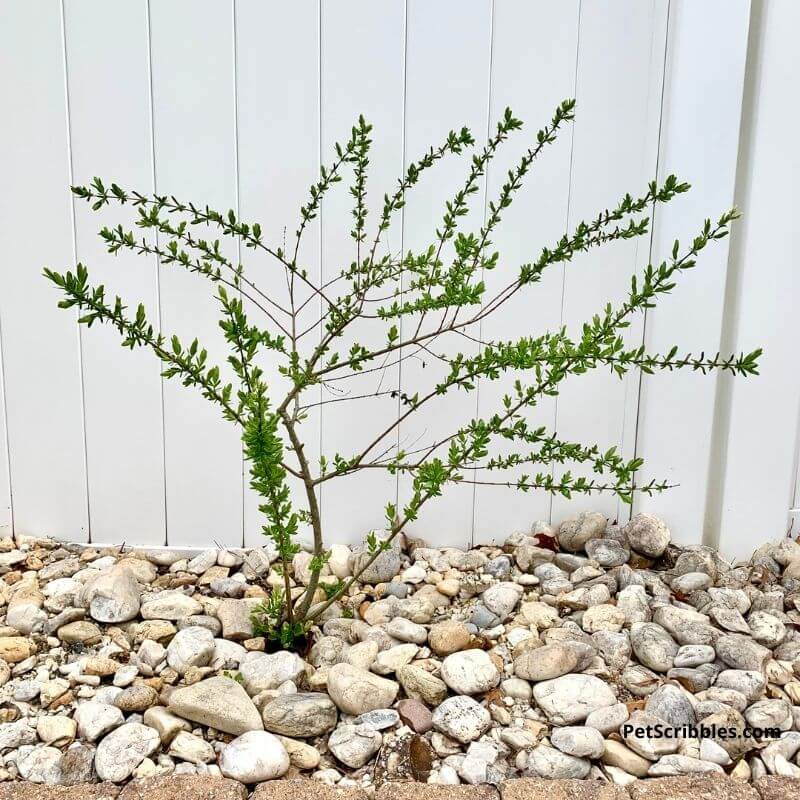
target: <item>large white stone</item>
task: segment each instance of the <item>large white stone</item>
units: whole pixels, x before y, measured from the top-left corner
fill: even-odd
[[[473,649],[452,654],[446,657],[442,663],[441,674],[444,681],[454,692],[464,695],[472,695],[486,692],[498,685],[501,676],[497,668],[487,653],[482,650]]]
[[[664,673],[673,667],[674,660],[679,648],[677,643],[664,628],[654,623],[635,623],[631,629],[631,642],[633,650],[641,664],[657,672]]]
[[[501,582],[491,586],[482,594],[481,599],[487,609],[499,617],[501,621],[505,621],[512,613],[522,598],[524,591],[522,586],[516,583],[510,582]]]
[[[741,670],[763,671],[771,657],[771,652],[750,637],[737,634],[727,634],[719,637],[715,645],[717,655],[725,664],[734,669]]]
[[[239,671],[247,691],[252,696],[266,690],[275,689],[287,681],[297,682],[300,677],[304,674],[305,666],[303,659],[293,652],[283,650],[270,654],[257,652],[249,653],[241,660]]]
[[[246,784],[252,784],[279,778],[288,771],[290,764],[289,755],[280,740],[272,734],[264,731],[249,731],[235,739],[223,749],[219,759],[219,767],[224,776]]]
[[[632,549],[641,554],[651,558],[656,558],[664,553],[671,538],[669,529],[661,520],[651,514],[638,513],[624,526],[623,530]]]
[[[551,680],[537,683],[533,690],[535,700],[551,722],[557,725],[568,725],[583,721],[592,711],[617,704],[617,698],[608,684],[596,677],[583,674],[570,674]]]
[[[80,739],[90,742],[95,742],[106,733],[123,724],[124,718],[122,711],[115,706],[104,702],[90,701],[78,704],[74,714],[74,719],[77,724],[77,729]]]
[[[214,653],[215,645],[213,633],[209,630],[201,626],[191,626],[179,631],[166,648],[167,663],[182,676],[191,667],[202,667],[208,664]]]
[[[328,747],[337,759],[345,765],[355,769],[364,766],[380,748],[382,743],[382,734],[363,725],[355,725],[345,724],[336,728],[329,738]]]
[[[546,645],[525,651],[514,660],[514,672],[516,676],[525,680],[536,681],[551,680],[572,672],[578,672],[589,666],[595,654],[595,649],[586,643],[570,640]]]
[[[572,756],[546,745],[540,745],[531,751],[528,761],[528,769],[540,777],[547,779],[584,779],[588,774],[592,764],[589,760]]]
[[[557,536],[558,542],[562,549],[574,552],[581,551],[589,540],[602,538],[607,526],[607,518],[599,512],[582,512],[578,516],[564,520],[559,527]]]
[[[95,758],[95,769],[100,780],[119,783],[129,777],[144,759],[153,753],[160,747],[161,741],[157,731],[139,723],[127,723],[116,729],[103,738],[97,748]]]
[[[595,728],[580,726],[566,726],[554,728],[551,733],[550,738],[552,745],[563,753],[580,758],[599,758],[604,752],[604,742],[603,735]]]
[[[399,685],[394,681],[386,679],[345,663],[339,663],[331,667],[328,672],[328,693],[340,710],[355,716],[377,709],[391,707],[399,690]]]
[[[329,732],[335,727],[338,716],[337,708],[327,694],[301,692],[277,697],[263,706],[262,717],[266,729],[274,733],[290,737],[307,738]]]
[[[179,688],[171,693],[168,704],[170,711],[180,717],[235,735],[240,735],[246,732],[264,730],[260,714],[245,690],[240,684],[229,678],[219,676],[207,679],[191,685]]]
[[[61,783],[62,776],[61,761],[62,753],[58,748],[47,746],[24,746],[19,749],[17,757],[17,766],[21,777],[25,780],[33,783],[48,784],[52,785]]]
[[[491,723],[491,718],[487,709],[468,696],[461,695],[448,698],[435,709],[432,716],[433,727],[438,731],[462,743],[467,743],[478,739],[489,727]]]
[[[100,622],[116,624],[134,619],[138,614],[140,607],[140,590],[133,572],[123,565],[117,565],[101,572],[87,581],[78,598],[79,605],[88,609],[92,618]]]
[[[35,744],[37,741],[37,735],[36,730],[29,720],[25,719],[21,719],[14,722],[0,724],[0,750],[4,751],[17,748],[23,745]]]
[[[164,591],[150,598],[141,605],[140,614],[143,619],[161,619],[175,621],[203,613],[203,606],[199,601],[181,592],[175,591]]]

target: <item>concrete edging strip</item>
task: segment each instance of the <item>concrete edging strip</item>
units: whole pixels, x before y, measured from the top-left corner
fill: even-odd
[[[759,779],[754,785],[722,775],[656,778],[638,780],[623,788],[610,783],[584,780],[553,780],[526,778],[505,781],[498,789],[487,785],[447,785],[404,782],[386,783],[375,791],[375,800],[787,800],[800,797],[800,779],[772,776]],[[19,782],[0,783],[0,800],[248,800],[292,800],[367,800],[367,794],[359,787],[339,788],[310,780],[278,780],[259,784],[249,794],[247,787],[233,780],[217,777],[175,775],[134,780],[122,787],[107,783],[56,786]]]

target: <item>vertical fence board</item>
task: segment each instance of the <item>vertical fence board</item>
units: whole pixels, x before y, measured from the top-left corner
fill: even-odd
[[[491,130],[508,106],[525,123],[522,132],[514,134],[491,163],[488,172],[488,199],[496,200],[508,173],[536,140],[536,132],[549,122],[558,103],[574,95],[579,3],[524,2],[520,0],[496,0],[494,8],[491,104]],[[501,254],[498,268],[484,274],[488,299],[512,281],[520,266],[535,259],[543,246],[554,245],[566,230],[572,130],[566,123],[555,144],[546,147],[530,169],[526,182],[492,238],[494,248]],[[523,336],[536,336],[559,327],[562,284],[561,270],[544,273],[541,282],[518,294],[481,325],[482,341],[516,340]],[[549,517],[550,497],[542,492],[523,493],[508,488],[476,486],[474,542],[501,540],[515,529]],[[517,375],[503,372],[499,381],[481,381],[478,396],[478,416],[484,419],[501,410],[502,398]],[[555,400],[544,397],[527,418],[534,427],[543,425],[553,431]],[[505,481],[538,471],[535,464],[525,469],[481,472],[479,480]],[[498,444],[492,451],[506,454],[522,447]]]
[[[602,209],[615,207],[627,191],[639,197],[656,174],[658,105],[651,100],[659,97],[663,72],[666,0],[650,2],[621,2],[609,5],[582,3],[577,83],[577,102],[568,231],[573,231],[580,220],[593,220]],[[606,367],[566,380],[557,399],[557,432],[562,439],[600,446],[602,450],[616,445],[627,458],[633,455],[634,437],[630,435],[638,376],[631,374],[620,382]],[[631,275],[647,263],[650,236],[596,248],[575,258],[565,267],[562,319],[569,335],[580,339],[582,325],[609,303],[616,307],[623,301],[629,288]],[[555,522],[581,510],[598,509],[612,518],[628,516],[613,494],[553,498],[551,515]],[[625,338],[631,344],[641,340],[642,318],[633,318]],[[591,467],[565,465],[554,470],[557,479],[569,468],[573,475],[593,477]]]
[[[233,56],[233,8],[231,3],[179,0],[170,3],[154,2],[150,7],[156,191],[224,212],[235,206],[236,197]],[[164,396],[168,540],[173,546],[215,542],[226,545],[240,545],[243,537],[243,503],[240,436],[234,425],[222,421],[220,410],[198,394],[173,379],[165,383]],[[185,346],[196,336],[209,351],[209,362],[220,365],[223,379],[231,374],[225,362],[229,350],[218,328],[219,305],[213,298],[215,287],[187,271],[161,265],[161,318],[166,335],[178,334]],[[225,239],[222,247],[227,258],[237,259],[236,243]],[[222,239],[218,228],[195,229],[195,235]]]
[[[43,265],[59,270],[70,267],[74,258],[69,189],[69,160],[61,8],[56,0],[27,3],[3,2],[0,29],[0,104],[6,113],[0,131],[0,171],[5,185],[0,197],[0,240],[5,248],[0,279],[0,313],[3,329],[3,352],[11,478],[14,491],[16,532],[23,534],[44,534],[85,541],[88,533],[79,339],[75,314],[57,309],[58,294],[41,275]]]
[[[789,530],[793,538],[798,538],[798,529],[800,529],[800,420],[798,420],[794,460],[795,464],[794,477],[791,505],[789,512]]]
[[[348,190],[353,180],[352,167],[344,167],[343,181],[325,196],[321,211],[323,284],[329,282],[359,258],[368,257],[385,194],[392,194],[403,171],[404,35],[405,9],[403,0],[377,5],[366,0],[344,4],[323,3],[321,33],[321,135],[323,164],[333,161],[333,142],[345,144],[361,113],[373,127],[366,190],[367,223],[366,238],[359,248],[352,236],[354,199]],[[398,388],[398,367],[390,367],[344,380],[325,382],[322,387],[322,452],[331,462],[335,453],[350,457],[362,451],[397,419],[397,400],[389,393]],[[362,541],[366,532],[382,524],[385,504],[397,500],[397,477],[377,468],[339,478],[322,485],[322,512],[326,528],[338,540],[354,543]],[[360,321],[350,326],[335,347],[345,361],[354,342],[376,349],[386,344],[386,333],[392,323],[373,319]],[[396,257],[401,251],[401,215],[396,213],[394,226],[384,234],[376,252],[377,259],[389,253]],[[366,461],[391,458],[396,450],[396,429],[372,450]],[[349,292],[350,283],[340,280],[326,290],[332,300]],[[390,283],[369,293],[370,299],[390,294],[396,283]],[[366,303],[365,312],[373,314],[380,303]],[[333,379],[349,373],[345,368],[330,375]],[[363,395],[372,395],[355,401],[341,399]]]
[[[318,177],[319,131],[319,77],[319,0],[305,0],[289,4],[265,4],[259,0],[236,0],[239,202],[242,219],[261,222],[266,241],[272,246],[293,245],[301,205],[307,201],[308,188]],[[266,253],[243,249],[241,254],[248,279],[287,308],[288,291],[283,267]],[[245,464],[245,543],[249,546],[264,543],[261,534],[263,519],[258,511],[258,498],[249,487],[249,473]],[[298,258],[313,281],[319,278],[319,222],[311,222],[305,234]],[[277,355],[265,351],[261,361],[276,404],[288,389],[288,381],[276,371],[281,362]],[[316,409],[299,427],[311,459],[315,466],[318,459],[319,413]],[[319,316],[319,301],[313,300],[300,318],[302,323],[312,323]],[[307,506],[301,483],[291,478],[294,498],[301,507]],[[250,302],[247,307],[254,320],[271,324]],[[298,290],[304,301],[309,294],[298,281]],[[311,346],[319,337],[310,335],[305,338]]]
[[[121,350],[121,336],[112,327],[99,325],[83,333],[83,378],[85,390],[88,483],[93,542],[165,543],[164,484],[160,362],[149,349]],[[108,185],[112,182],[146,193],[152,191],[152,168],[146,3],[110,4],[97,0],[81,2],[66,1],[65,15],[72,152],[73,182],[86,186],[96,174]],[[132,310],[142,301],[152,322],[158,319],[157,262],[155,257],[144,257],[123,251],[116,257],[109,254],[97,231],[120,224],[137,234],[134,209],[113,204],[95,213],[86,202],[75,199],[77,259],[86,265],[95,283],[104,283],[109,299],[118,293]]]
[[[693,184],[691,191],[657,210],[652,257],[657,264],[669,255],[674,239],[681,239],[683,253],[708,216],[714,221],[733,204],[749,11],[749,2],[695,4],[674,0],[671,7],[667,77],[659,163],[659,179],[673,173]],[[666,518],[676,542],[697,542],[702,540],[709,478],[709,465],[715,421],[714,402],[717,377],[684,371],[643,376],[637,451],[646,461],[640,477],[664,479],[678,486],[660,495],[636,497],[635,509],[655,513]],[[680,276],[673,294],[647,315],[645,343],[650,351],[661,352],[675,344],[683,351],[703,351],[712,356],[720,346],[727,269],[728,239],[709,246],[698,258],[698,267]],[[716,58],[708,59],[708,52],[717,52]]]
[[[488,123],[488,86],[491,64],[491,3],[486,0],[465,5],[451,0],[432,4],[409,0],[407,13],[406,94],[405,108],[406,164],[416,160],[431,146],[440,146],[449,131],[469,126],[476,141],[475,153],[485,145]],[[451,200],[468,176],[472,150],[464,157],[450,156],[433,167],[408,194],[404,218],[404,249],[422,253],[435,239],[435,230],[440,227],[446,201]],[[473,506],[472,486],[446,486],[443,497],[430,500],[410,530],[437,543],[463,546],[471,541]],[[475,415],[475,394],[456,392],[433,400],[400,427],[400,448],[407,451],[425,447],[469,422]],[[401,391],[410,396],[427,393],[446,373],[446,366],[424,352],[414,358],[406,358],[401,367]],[[464,232],[479,230],[484,212],[484,185],[481,179],[477,193],[472,195],[469,213],[460,219],[459,227]],[[470,341],[454,342],[447,336],[430,342],[433,352],[453,356],[456,352],[475,353],[475,347]],[[401,474],[399,497],[401,506],[411,495],[411,477]],[[442,315],[430,314],[423,330],[432,330]],[[452,246],[443,249],[445,267],[452,261]],[[404,337],[417,325],[411,318],[404,324]]]
[[[748,351],[763,345],[759,377],[720,381],[727,408],[714,416],[726,418],[727,426],[719,435],[725,439],[713,457],[709,484],[722,479],[718,527],[720,552],[731,558],[748,558],[756,545],[785,534],[793,520],[792,534],[796,537],[800,520],[797,512],[787,519],[786,500],[796,509],[800,503],[795,484],[798,464],[800,389],[796,335],[793,330],[800,296],[799,249],[796,237],[776,235],[776,231],[793,231],[797,189],[787,177],[800,173],[800,159],[796,145],[800,131],[800,116],[796,104],[785,104],[785,88],[799,72],[800,60],[795,33],[800,22],[800,6],[783,3],[759,4],[753,8],[735,199],[743,214],[731,237],[722,350]],[[737,28],[727,31],[728,40],[743,41],[747,9],[739,9]],[[728,79],[740,79],[741,65],[734,71],[728,67]]]
[[[0,323],[0,536],[9,536],[12,532],[12,505],[9,464],[8,431],[6,417],[5,388],[5,379],[3,365],[3,342],[2,327]]]

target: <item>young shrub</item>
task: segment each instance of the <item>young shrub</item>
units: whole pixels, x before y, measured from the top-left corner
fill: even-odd
[[[480,324],[514,295],[532,290],[546,269],[572,261],[573,255],[617,241],[648,235],[652,211],[690,188],[673,176],[649,184],[640,196],[625,195],[613,209],[605,209],[520,267],[502,263],[490,240],[535,162],[574,115],[574,100],[565,100],[511,171],[477,232],[459,228],[497,150],[523,124],[507,109],[488,142],[478,152],[469,129],[454,131],[409,166],[392,193],[385,195],[379,218],[369,225],[366,198],[372,127],[361,117],[311,189],[290,247],[272,245],[258,224],[165,195],[146,195],[95,179],[89,186],[75,186],[72,191],[96,210],[113,203],[134,205],[142,237],[119,226],[99,232],[111,254],[126,250],[158,257],[160,263],[192,272],[214,285],[233,381],[225,381],[197,338],[187,344],[155,327],[140,304],[132,311],[120,297],[108,297],[102,285],[91,285],[84,264],[65,274],[44,270],[61,292],[60,308],[79,308],[81,324],[104,323],[117,329],[126,348],[148,347],[163,363],[163,374],[201,392],[241,433],[253,489],[259,494],[264,533],[275,545],[284,586],[255,611],[257,630],[285,648],[304,634],[311,622],[342,595],[425,507],[452,483],[481,483],[570,495],[609,492],[630,503],[634,492],[654,493],[669,488],[663,480],[640,481],[641,458],[625,459],[616,448],[561,440],[554,432],[530,425],[526,415],[543,397],[556,395],[565,378],[605,366],[621,377],[631,370],[722,370],[741,375],[755,374],[760,350],[736,356],[682,354],[676,346],[661,354],[627,346],[622,336],[634,315],[655,306],[708,245],[726,236],[737,211],[726,211],[715,224],[707,220],[687,247],[675,242],[669,257],[633,276],[623,303],[601,307],[576,336],[564,329],[506,340],[481,341]],[[328,558],[317,492],[321,485],[370,468],[411,475],[413,492],[401,508],[386,503],[387,538],[367,537],[368,553],[350,578],[318,594],[320,574]],[[328,402],[361,401],[387,395],[400,398],[399,408],[358,452],[322,454],[317,465],[306,456],[303,425],[311,408]],[[463,187],[448,202],[429,247],[397,254],[385,252],[385,237],[418,182],[442,160],[470,152]],[[353,261],[323,286],[311,279],[298,254],[303,236],[323,198],[351,171]],[[503,380],[510,384],[502,403],[490,416],[463,420],[427,446],[404,452],[392,446],[399,425],[453,391],[474,392],[479,381]],[[340,393],[358,374],[379,373],[423,352],[444,365],[444,373],[413,392],[393,387],[366,396]],[[285,277],[286,291],[278,297],[260,290],[253,272],[226,257],[218,239],[201,237],[206,230],[269,256]],[[301,523],[314,531],[309,585],[292,604],[290,570]],[[278,360],[285,391],[269,386],[257,359],[268,350]],[[591,467],[598,478],[555,476],[551,466],[568,462]],[[501,291],[488,293],[483,277],[488,269],[506,274]],[[303,502],[291,495],[287,476],[298,478],[303,488]],[[441,349],[444,340],[456,341],[473,354]],[[318,402],[319,387],[338,393],[334,399]]]

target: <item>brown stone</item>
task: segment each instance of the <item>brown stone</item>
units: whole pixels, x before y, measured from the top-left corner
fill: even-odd
[[[0,800],[114,800],[120,791],[119,787],[110,783],[96,784],[81,784],[69,786],[35,784],[26,782],[0,783]]]
[[[388,782],[378,788],[376,792],[376,800],[497,800],[497,791],[494,787],[487,785],[477,785],[473,786],[461,785],[456,786],[452,785],[431,784],[415,782]]]
[[[432,714],[425,704],[418,700],[414,699],[404,699],[397,704],[397,708],[401,721],[406,725],[419,734],[424,734],[432,729]]]
[[[753,787],[743,781],[716,774],[712,776],[692,776],[670,777],[639,780],[627,786],[632,800],[761,800]]]
[[[244,785],[231,779],[217,777],[193,775],[171,775],[137,779],[125,786],[119,796],[120,800],[246,800],[247,792]]]
[[[119,709],[126,713],[135,712],[143,712],[158,702],[158,693],[152,687],[144,685],[134,685],[125,689],[115,698],[114,703]]]
[[[275,780],[258,784],[249,800],[366,800],[366,795],[363,790],[357,787],[338,788],[313,780],[302,779],[298,780]]]
[[[506,781],[500,785],[500,792],[501,800],[628,800],[628,795],[623,788],[610,783],[603,783],[598,781],[580,780],[550,780],[530,778],[523,778]]]
[[[800,779],[776,776],[769,776],[760,779],[755,782],[755,788],[760,795],[762,800],[786,800],[786,798],[795,798],[800,797]]]
[[[63,706],[71,704],[74,700],[74,693],[70,690],[61,695],[49,704],[48,708],[50,711],[54,711]]]
[[[438,656],[445,656],[466,649],[471,640],[471,636],[464,623],[456,620],[447,620],[442,622],[434,624],[429,631],[429,646]]]

